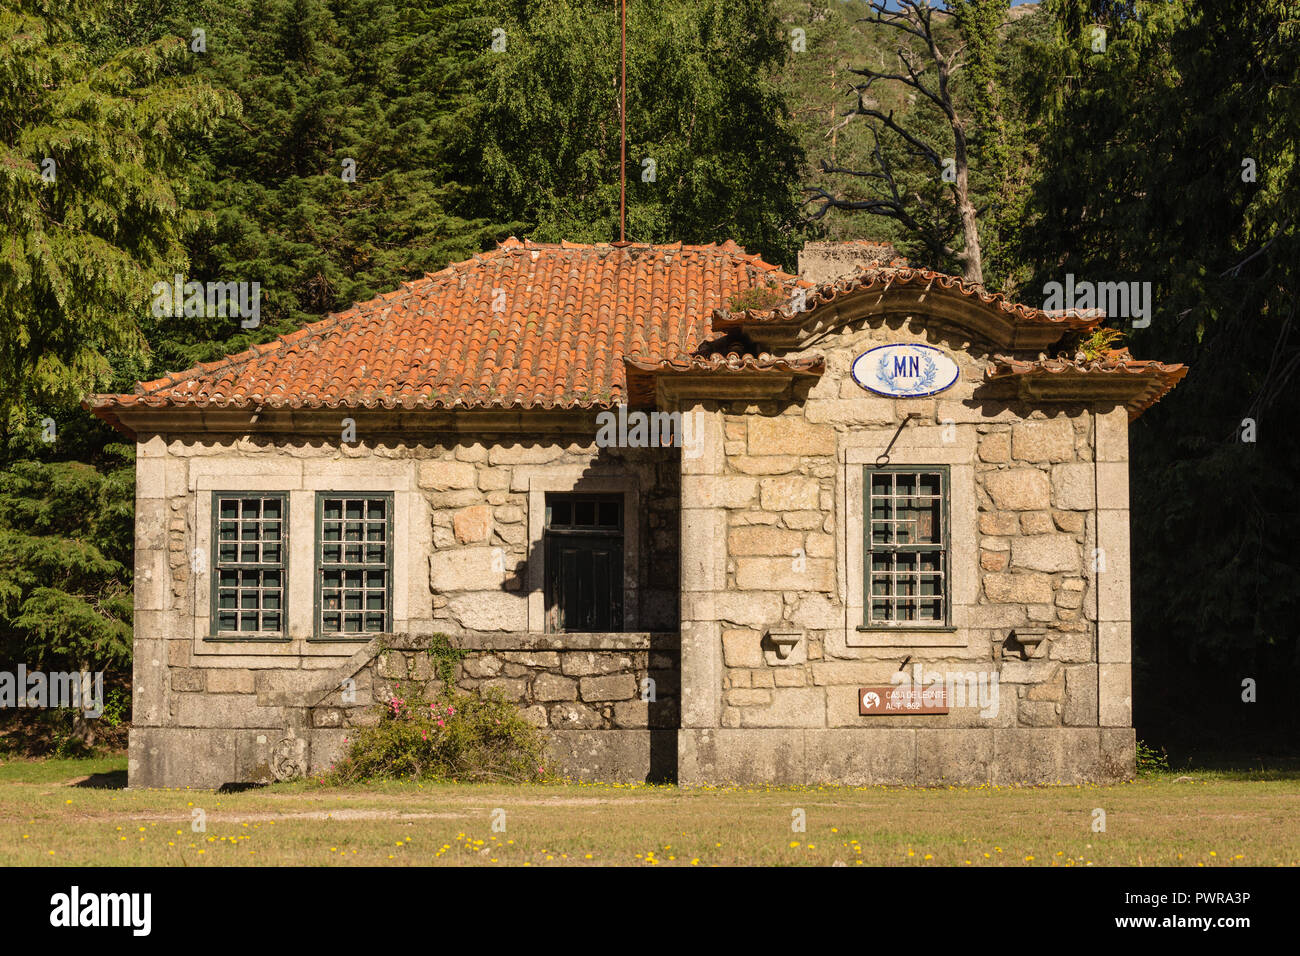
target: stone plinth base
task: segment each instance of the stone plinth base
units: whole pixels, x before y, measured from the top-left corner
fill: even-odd
[[[268,783],[309,773],[324,773],[345,753],[348,728],[315,728],[289,738],[283,729],[133,728],[129,734],[128,786],[135,788],[176,788],[215,789],[235,783]],[[671,782],[676,775],[678,731],[674,729],[548,730],[550,770],[574,780],[620,782]]]
[[[990,783],[1002,785],[1103,783],[1131,779],[1135,770],[1135,732],[1130,728],[863,729],[554,730],[548,733],[552,771],[575,780],[621,782],[677,782],[684,785],[727,784],[960,785]],[[289,736],[281,729],[228,729],[135,728],[130,731],[128,780],[130,787],[215,789],[231,783],[267,782],[326,771],[344,753],[347,729],[320,728]]]
[[[679,731],[679,783],[684,785],[711,784],[805,784],[884,785],[1055,784],[1100,783],[1131,779],[1135,771],[1135,730],[1128,728],[865,729],[696,729]]]

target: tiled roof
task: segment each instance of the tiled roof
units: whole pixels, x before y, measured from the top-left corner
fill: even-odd
[[[940,308],[930,291],[940,289],[947,305],[1004,335],[1026,333],[1051,342],[1067,331],[1091,328],[1100,321],[1100,313],[1047,313],[971,287],[959,278],[919,269],[881,266],[821,286],[796,278],[736,245],[536,244],[511,238],[496,248],[247,351],[136,386],[134,395],[93,395],[84,405],[117,427],[130,409],[374,408],[441,409],[593,408],[653,398],[655,376],[697,373],[809,376],[822,374],[822,360],[775,358],[753,340],[794,328],[802,316],[785,310],[727,312],[735,294],[776,285],[779,297],[803,287],[811,307],[858,291],[908,288]],[[1150,401],[1167,391],[1186,370],[1156,363],[1132,363],[1127,372],[1165,383]],[[1062,372],[1052,362],[1000,364],[989,378]]]
[[[1151,360],[1134,360],[1126,350],[1116,350],[1092,361],[1059,358],[1034,361],[998,360],[986,371],[986,379],[991,382],[1006,381],[1018,383],[1023,395],[1060,400],[1096,400],[1106,398],[1121,402],[1128,408],[1130,422],[1162,398],[1186,376],[1188,368],[1181,364],[1166,364]]]
[[[684,359],[710,337],[709,317],[735,294],[759,285],[788,285],[796,279],[731,242],[707,245],[538,244],[511,239],[493,250],[401,286],[391,292],[239,354],[137,386],[135,395],[95,396],[87,404],[106,418],[114,408],[184,406],[204,408],[250,407],[561,408],[607,406],[621,402],[626,388],[624,356],[674,361]]]
[[[769,309],[751,309],[733,313],[722,309],[714,317],[713,326],[718,329],[798,323],[815,307],[864,290],[884,290],[890,288],[930,288],[948,292],[1004,313],[1017,325],[1037,325],[1059,328],[1061,333],[1095,328],[1106,317],[1101,310],[1044,310],[1013,302],[1000,293],[989,293],[979,287],[966,283],[962,278],[919,268],[884,266],[864,269],[852,275],[816,286],[804,282],[798,283],[807,289],[803,312],[795,311],[793,302]]]

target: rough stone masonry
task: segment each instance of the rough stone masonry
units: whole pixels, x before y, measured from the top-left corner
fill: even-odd
[[[87,404],[137,441],[135,670],[130,785],[207,787],[287,778],[328,768],[398,687],[437,690],[426,647],[439,634],[466,652],[454,671],[459,688],[499,690],[548,735],[555,765],[573,778],[635,781],[887,784],[1072,783],[1132,775],[1128,423],[1186,371],[1117,354],[1086,361],[1046,357],[1064,335],[1096,326],[1099,316],[1047,314],[905,265],[871,245],[854,268],[852,249],[836,248],[830,266],[809,248],[804,271],[835,270],[821,283],[786,274],[733,246],[545,246],[514,242],[253,351]],[[876,619],[882,561],[898,560],[879,549],[876,479],[880,471],[943,476],[942,615],[933,622]],[[864,387],[852,371],[859,356],[882,345],[927,345],[956,363],[956,381],[933,395],[900,398]],[[864,716],[860,689],[894,685],[916,672],[996,689],[996,698],[953,700],[946,714]],[[607,447],[596,442],[598,411],[621,404],[679,413],[692,427],[692,446]],[[331,506],[371,507],[364,540],[383,540],[382,561],[347,585],[331,567]],[[617,506],[605,540],[574,532],[555,509],[579,498]],[[735,293],[771,285],[799,292],[803,308],[732,309]],[[619,609],[607,630],[578,624],[573,596],[595,587]],[[329,631],[331,587],[373,611],[361,631]],[[227,525],[263,543],[252,561],[227,543]],[[491,312],[489,290],[505,287],[512,309],[504,319]],[[264,508],[239,526],[220,509]]]

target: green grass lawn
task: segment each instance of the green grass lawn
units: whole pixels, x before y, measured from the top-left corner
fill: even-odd
[[[495,785],[384,783],[344,790],[304,782],[233,792],[125,789],[125,757],[87,760],[7,761],[0,765],[0,864],[7,865],[520,865],[710,865],[753,864],[955,866],[1150,865],[1214,866],[1300,864],[1300,777],[1292,772],[1211,772],[1152,776],[1116,786],[933,789],[817,787],[687,788],[599,784]],[[1105,811],[1105,832],[1093,832],[1094,809]],[[203,833],[191,829],[196,809],[207,817]],[[504,811],[504,831],[492,829],[496,811]],[[792,829],[801,810],[807,830]]]

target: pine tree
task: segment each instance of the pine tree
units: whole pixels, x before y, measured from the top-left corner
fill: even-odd
[[[157,273],[184,268],[187,236],[198,221],[188,204],[188,175],[183,138],[209,129],[235,102],[192,76],[192,56],[180,37],[156,37],[145,43],[125,42],[130,24],[93,4],[2,1],[0,5],[0,276],[0,488],[0,654],[3,660],[49,670],[108,670],[110,683],[123,681],[131,657],[133,449],[112,442],[112,432],[89,420],[76,404],[85,393],[146,366],[140,326]],[[91,727],[78,715],[73,730],[83,744],[94,740]]]
[[[200,75],[238,96],[244,110],[195,147],[202,159],[192,182],[197,207],[211,216],[191,245],[193,280],[258,282],[261,290],[260,325],[246,329],[238,318],[216,317],[202,323],[164,319],[149,330],[157,372],[230,353],[396,287],[401,282],[477,252],[518,226],[459,214],[471,178],[457,164],[465,137],[459,124],[471,90],[479,36],[488,34],[470,0],[400,6],[384,0],[246,0],[229,4],[201,2],[175,20],[172,28],[184,33],[203,24],[209,42]]]
[[[675,1],[627,6],[627,239],[642,242],[706,242],[734,239],[775,261],[791,265],[800,242],[797,184],[801,155],[775,75],[786,60],[788,38],[766,0]],[[483,32],[481,57],[491,72],[471,115],[483,167],[485,215],[528,222],[530,236],[540,241],[608,242],[619,238],[620,140],[619,91],[619,16],[617,4],[584,0],[493,0],[487,20],[497,29],[498,50],[492,49],[490,32]]]
[[[191,57],[182,39],[171,37],[94,57],[77,35],[102,20],[103,12],[94,5],[0,1],[0,151],[0,315],[0,450],[5,449],[14,430],[29,425],[40,410],[73,403],[109,377],[108,351],[138,352],[142,346],[137,325],[156,274],[178,267],[185,259],[184,237],[196,220],[189,210],[181,136],[209,129],[231,104],[218,91],[185,75]]]
[[[107,672],[106,685],[115,686],[127,677],[132,654],[132,610],[131,576],[134,484],[133,451],[129,446],[110,446],[102,459],[103,469],[78,461],[18,461],[0,472],[0,660],[24,663],[29,669],[83,673]],[[80,712],[73,719],[74,738],[83,745],[93,744],[93,728]]]

